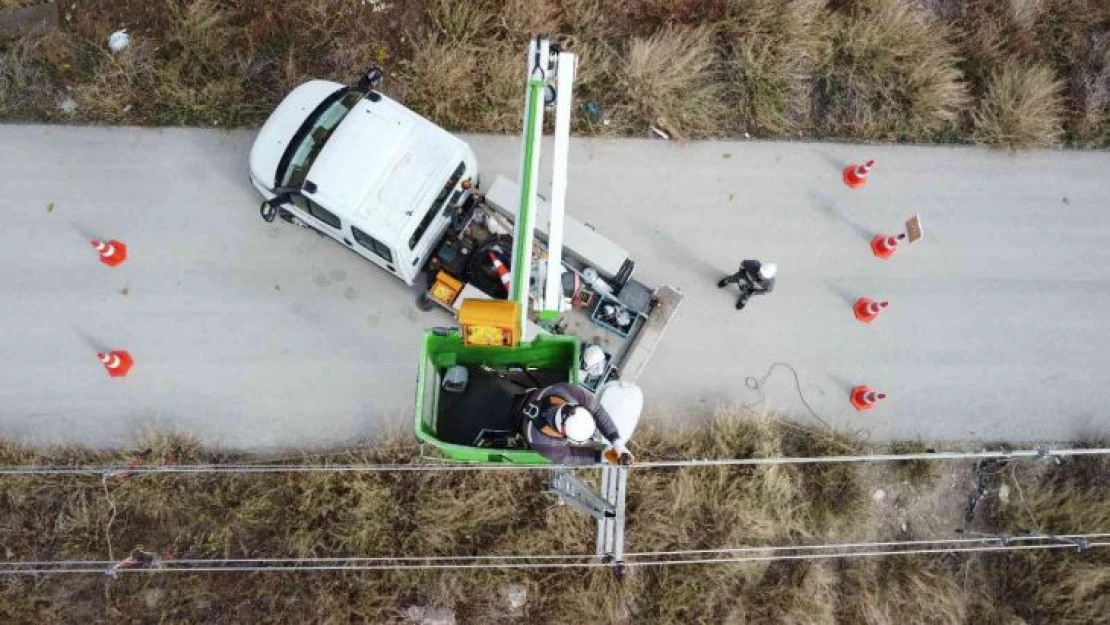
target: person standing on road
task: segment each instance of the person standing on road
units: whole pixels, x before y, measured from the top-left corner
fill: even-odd
[[[719,280],[717,284],[718,288],[723,288],[730,284],[736,283],[740,289],[741,293],[736,305],[737,310],[743,309],[751,296],[771,293],[774,288],[777,269],[776,265],[772,263],[763,263],[757,260],[743,260],[738,271]]]

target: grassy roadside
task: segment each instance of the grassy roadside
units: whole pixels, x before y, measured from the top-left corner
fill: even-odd
[[[960,0],[635,0],[615,4],[601,0],[425,0],[421,2],[293,0],[278,5],[267,0],[91,0],[63,4],[62,30],[0,44],[0,119],[172,125],[257,125],[289,88],[314,76],[347,81],[371,61],[388,68],[388,90],[414,109],[453,130],[512,132],[519,130],[521,49],[530,33],[547,33],[582,54],[578,100],[597,104],[578,116],[576,132],[587,134],[643,134],[652,126],[682,138],[736,136],[976,143],[1013,148],[1059,145],[1110,147],[1110,3],[1100,0],[1027,0],[1003,2]],[[128,27],[133,44],[116,56],[106,49],[107,34]]]
[[[1062,552],[775,563],[637,569],[619,583],[606,571],[412,573],[180,574],[158,576],[6,578],[0,581],[0,620],[13,623],[89,622],[418,622],[446,609],[461,622],[580,623],[584,622],[797,623],[1003,623],[1024,622],[1091,623],[1106,614],[1110,595],[1110,555],[1100,548],[1083,554]],[[139,546],[176,558],[587,553],[593,549],[592,522],[542,493],[542,476],[529,472],[495,473],[238,476],[141,476],[109,478],[11,477],[0,480],[0,540],[7,560],[107,559],[109,537],[116,558]],[[928,477],[896,467],[850,465],[711,468],[633,472],[630,487],[629,549],[637,551],[811,542],[949,537],[956,526],[987,532],[1092,532],[1110,528],[1110,465],[1105,458],[1076,458],[1060,464],[941,462]],[[636,439],[640,458],[841,454],[872,447],[859,440],[741,413],[722,413],[695,428],[679,431],[646,427]],[[95,453],[84,450],[32,450],[9,444],[0,447],[0,464],[108,463],[135,460],[135,452]],[[140,443],[142,463],[242,462],[254,460],[206,450],[184,439],[152,439]],[[399,438],[380,450],[349,451],[297,461],[406,462],[416,451]],[[527,601],[513,608],[506,596],[524,591]],[[968,509],[969,495],[981,487],[982,493]]]

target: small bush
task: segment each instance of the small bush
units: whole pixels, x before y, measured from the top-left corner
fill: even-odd
[[[939,556],[893,556],[881,559],[861,559],[844,563],[841,572],[843,583],[840,589],[844,598],[839,607],[840,622],[865,623],[914,623],[944,625],[959,625],[966,622],[967,607],[966,592]]]
[[[737,131],[766,136],[778,136],[797,133],[811,123],[811,92],[813,88],[813,74],[818,60],[823,54],[824,42],[820,36],[819,23],[824,16],[823,3],[818,0],[747,0],[733,4],[730,20],[722,25],[722,40],[725,52],[722,65],[732,127]]]
[[[900,0],[874,0],[846,14],[833,14],[828,30],[828,52],[817,71],[817,130],[826,135],[867,139],[930,140],[954,127],[967,100],[967,90],[958,66],[959,58],[949,39],[950,33],[942,22],[920,9]]]
[[[75,38],[62,33],[34,31],[4,45],[0,41],[0,114],[10,119],[48,118],[65,117],[58,107],[65,98],[55,87],[55,83],[70,79],[81,70],[81,48]]]
[[[1055,77],[1051,69],[1045,66],[1031,66],[1010,65],[992,75],[987,86],[987,91],[973,115],[974,123],[974,137],[977,142],[989,145],[1014,149],[1021,148],[1050,146],[1058,143],[1062,133],[1061,122],[1060,83]]]
[[[906,460],[894,462],[894,472],[897,479],[916,487],[924,487],[932,485],[936,480],[938,475],[936,461],[922,460]],[[894,454],[918,454],[927,452],[927,446],[921,443],[904,441],[894,443],[890,446],[889,453]]]
[[[525,78],[523,59],[518,48],[507,44],[479,47],[463,43],[452,43],[431,35],[417,40],[411,60],[404,65],[402,74],[405,85],[405,103],[448,130],[469,130],[477,128],[490,132],[515,133],[520,131]]]
[[[722,134],[725,109],[721,98],[722,89],[713,72],[717,60],[712,29],[704,27],[667,27],[650,37],[633,39],[622,57],[617,86],[625,102],[624,111],[632,126],[642,128],[654,126],[679,138],[707,137]]]
[[[478,3],[470,2],[460,2],[449,0],[439,0],[432,3],[431,17],[436,28],[444,41],[450,44],[463,44],[477,41],[487,34],[494,20],[495,15]]]

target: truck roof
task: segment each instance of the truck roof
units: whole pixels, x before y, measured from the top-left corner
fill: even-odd
[[[403,236],[415,229],[448,178],[470,149],[464,142],[389,98],[383,96],[375,102],[364,97],[340,123],[314,162],[307,179],[317,186],[311,196],[324,206],[350,212],[348,216],[354,223],[362,225],[378,236]]]

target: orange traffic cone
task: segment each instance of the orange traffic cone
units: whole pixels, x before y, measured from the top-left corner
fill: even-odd
[[[498,274],[503,285],[507,291],[511,290],[511,274],[509,270],[497,257],[493,251],[489,252],[489,256],[494,267]]]
[[[874,165],[874,160],[870,160],[865,163],[855,164],[851,164],[843,170],[843,179],[846,185],[853,189],[859,188],[866,184],[869,171]]]
[[[876,302],[870,298],[860,297],[853,306],[855,316],[860,322],[870,324],[878,317],[879,313],[890,304],[886,301]]]
[[[93,238],[91,243],[98,253],[102,263],[111,267],[116,267],[125,261],[127,255],[126,246],[122,243],[116,240],[111,240],[106,243]]]
[[[901,240],[907,236],[903,233],[895,236],[891,236],[880,233],[873,238],[870,245],[874,255],[879,258],[885,260],[890,259],[895,252]]]
[[[880,400],[886,399],[887,395],[883,393],[876,392],[866,385],[861,385],[852,389],[850,396],[850,400],[853,406],[859,411],[863,411],[871,409]]]
[[[125,377],[128,373],[133,364],[133,360],[127,351],[112,351],[105,353],[99,353],[98,357],[110,376],[116,378]]]

